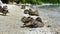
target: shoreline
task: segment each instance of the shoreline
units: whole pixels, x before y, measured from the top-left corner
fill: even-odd
[[[19,32],[21,34],[25,33],[25,34],[27,34],[31,32],[32,34],[36,32],[37,34],[38,32],[40,32],[40,29],[42,29],[43,31],[48,29],[49,31],[46,32],[49,32],[50,30],[49,28],[46,28],[47,27],[43,28],[43,29],[42,28],[21,28],[20,26],[22,26],[23,23],[20,20],[24,16],[23,11],[22,9],[20,9],[21,7],[20,6],[12,6],[12,5],[9,6],[8,4],[9,7],[11,7],[9,8],[9,11],[11,13],[7,14],[7,16],[0,16],[0,22],[1,24],[0,24],[0,33],[2,33],[3,32],[5,34],[6,32],[7,34],[18,34]],[[48,10],[45,10],[45,9],[38,9],[39,10],[39,14],[41,15],[39,17],[41,17],[43,21],[47,22],[49,24],[53,22],[50,22],[50,20],[47,19],[51,19],[49,18],[50,15],[49,15],[50,14],[50,11],[48,15],[48,12],[47,12]],[[20,31],[29,31],[28,33],[27,32],[20,32]],[[35,30],[35,32],[32,33],[32,31],[34,31]],[[32,31],[29,31],[29,30],[32,30]],[[37,33],[36,30],[38,31]],[[46,11],[46,12],[45,11]],[[48,22],[47,22],[48,21]],[[49,22],[49,23],[48,22]],[[36,29],[36,30],[35,30]]]

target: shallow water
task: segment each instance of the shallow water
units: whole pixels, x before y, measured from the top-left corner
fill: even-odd
[[[40,16],[43,20],[45,19],[49,20],[49,25],[51,23],[53,28],[57,28],[60,29],[60,7],[45,7],[41,8],[35,8],[39,10],[40,14]],[[41,17],[41,16],[42,16],[43,17]]]

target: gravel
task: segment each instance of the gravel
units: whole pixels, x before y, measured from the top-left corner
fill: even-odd
[[[51,33],[50,31],[52,30],[50,28],[44,27],[43,28],[21,28],[22,25],[24,24],[21,22],[21,18],[24,16],[23,11],[22,9],[20,9],[21,7],[20,6],[15,6],[15,5],[8,5],[8,10],[9,10],[9,13],[7,14],[7,16],[2,16],[2,15],[0,15],[0,34],[40,34],[41,33],[41,34],[46,34],[44,32],[48,32]],[[38,9],[39,11],[40,16],[46,25],[45,26],[46,26],[47,24],[49,24],[49,21],[50,23],[52,22],[49,17],[47,17],[47,15],[50,16],[47,14],[48,12],[46,12],[47,10],[45,11],[45,9]],[[42,33],[42,31],[45,31]],[[44,11],[41,10],[44,10]],[[44,11],[45,11],[45,12]],[[49,13],[50,14],[50,13]],[[50,21],[49,20],[50,20]],[[46,23],[47,22],[47,23]],[[47,29],[48,29],[48,30]],[[48,33],[47,34],[48,34]]]

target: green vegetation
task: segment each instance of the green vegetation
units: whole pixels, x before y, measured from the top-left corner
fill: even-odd
[[[60,0],[41,0],[42,2],[47,3],[54,3],[52,4],[60,3]]]
[[[59,3],[60,3],[60,0],[10,0],[8,1],[20,3],[25,3],[36,4],[48,3],[54,3],[52,4]]]

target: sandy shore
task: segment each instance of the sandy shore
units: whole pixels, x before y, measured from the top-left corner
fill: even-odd
[[[9,7],[8,7],[9,9],[8,10],[9,10],[9,13],[7,14],[7,16],[2,16],[2,15],[0,15],[0,34],[33,34],[34,32],[33,33],[30,30],[35,31],[35,32],[38,30],[40,31],[42,29],[42,31],[46,31],[48,29],[48,32],[50,32],[51,29],[49,28],[44,27],[44,28],[21,28],[21,27],[23,23],[21,22],[21,19],[23,17],[24,14],[23,14],[23,10],[22,9],[20,9],[21,7],[20,6],[14,6],[14,5],[13,6],[12,5],[9,5]],[[43,21],[48,22],[47,18],[49,19],[48,17],[46,18],[46,17],[42,11],[39,11],[41,19],[42,18]],[[39,34],[39,31],[38,34]],[[37,34],[37,33],[34,33]],[[44,20],[44,19],[46,19]],[[36,29],[38,29],[36,30]],[[45,17],[44,17],[45,16]],[[46,21],[45,21],[46,20]],[[45,29],[44,28],[45,28]],[[30,32],[31,32],[31,33]]]

